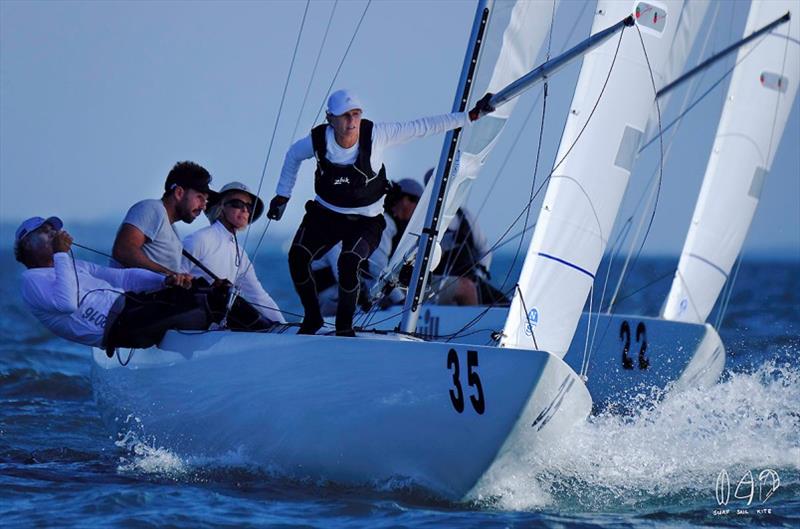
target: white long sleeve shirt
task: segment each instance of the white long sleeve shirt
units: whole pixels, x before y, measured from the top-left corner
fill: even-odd
[[[23,300],[37,319],[54,334],[64,339],[101,348],[109,310],[123,292],[143,292],[156,290],[164,286],[165,276],[147,270],[139,269],[115,269],[80,260],[73,260],[66,252],[54,253],[54,267],[34,268],[24,271],[22,275],[21,293]]]
[[[374,123],[372,135],[372,150],[370,161],[373,171],[379,171],[384,163],[384,150],[388,147],[468,125],[470,121],[467,112],[462,112],[428,117],[406,122]],[[311,134],[293,143],[287,152],[276,189],[278,195],[290,197],[295,184],[301,162],[314,156]],[[341,165],[348,165],[356,162],[359,150],[358,143],[347,149],[340,146],[335,139],[333,128],[329,125],[326,130],[326,157],[330,162]],[[363,207],[343,208],[332,205],[317,195],[314,199],[327,208],[338,213],[362,215],[372,217],[379,215],[383,212],[384,197],[374,203]]]
[[[241,296],[253,305],[264,316],[270,320],[285,323],[286,321],[275,302],[264,289],[259,281],[248,257],[232,234],[219,220],[213,224],[184,238],[183,247],[218,277],[222,279],[227,279],[238,286],[241,290]],[[184,257],[182,265],[182,270],[193,275],[204,277],[210,281],[214,280]],[[237,267],[237,254],[240,262]]]

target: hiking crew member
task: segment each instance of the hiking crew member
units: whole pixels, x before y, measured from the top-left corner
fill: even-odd
[[[249,223],[254,222],[260,217],[264,209],[264,205],[260,198],[253,194],[246,185],[238,182],[232,182],[222,187],[217,196],[209,201],[206,213],[211,225],[186,237],[183,242],[185,249],[217,277],[227,280],[241,289],[240,295],[254,306],[262,316],[274,322],[286,323],[277,304],[263,288],[245,251],[239,244],[237,232],[246,228]],[[187,273],[206,278],[210,281],[215,280],[185,257],[182,270]]]
[[[385,225],[383,204],[388,185],[383,158],[387,147],[465,126],[492,109],[488,106],[489,97],[484,97],[472,111],[434,116],[407,122],[389,123],[375,123],[362,118],[363,105],[351,90],[339,90],[330,95],[327,106],[327,123],[314,127],[309,135],[295,142],[287,152],[274,197],[270,204],[268,218],[279,220],[290,197],[301,162],[315,156],[317,164],[315,175],[315,200],[305,203],[306,213],[296,234],[289,252],[290,273],[305,312],[299,334],[314,334],[323,324],[316,288],[310,268],[311,262],[318,259],[340,241],[343,247],[337,263],[339,279],[339,299],[336,316],[336,335],[353,336],[352,322],[359,291],[358,271],[362,261],[368,258],[379,244]]]
[[[113,260],[110,265],[125,268],[131,267],[142,268],[165,274],[177,274],[181,282],[189,283],[192,277],[181,273],[183,246],[173,224],[179,221],[190,223],[204,211],[207,201],[216,195],[209,187],[212,177],[206,169],[194,162],[184,161],[176,164],[169,173],[165,182],[165,190],[161,199],[147,199],[134,204],[127,213],[117,233],[112,252]]]
[[[114,326],[124,320],[128,323],[119,335],[117,345],[129,347],[148,347],[159,342],[168,328],[206,329],[211,321],[204,304],[197,304],[188,290],[181,288],[163,288],[180,284],[177,275],[165,275],[142,269],[115,269],[80,260],[74,260],[69,253],[73,238],[62,228],[64,223],[57,217],[46,218],[34,217],[24,221],[16,231],[14,249],[16,259],[28,268],[22,273],[21,295],[33,315],[52,332],[62,338],[89,346],[104,347],[109,346],[109,334]],[[143,310],[137,310],[142,305],[139,301],[146,298],[157,298],[160,302],[147,305]],[[188,299],[188,303],[174,303],[180,299]]]

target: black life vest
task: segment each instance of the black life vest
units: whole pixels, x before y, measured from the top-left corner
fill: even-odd
[[[340,165],[329,161],[326,156],[327,149],[326,136],[327,124],[318,125],[311,130],[312,143],[317,163],[315,175],[315,193],[328,203],[338,207],[349,208],[368,206],[379,200],[386,194],[388,187],[385,168],[383,164],[377,174],[373,171],[370,161],[372,149],[372,140],[373,122],[362,118],[360,125],[357,159],[354,164]]]

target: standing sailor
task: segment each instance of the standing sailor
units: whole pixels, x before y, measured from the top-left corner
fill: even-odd
[[[351,90],[338,90],[329,96],[326,115],[327,123],[314,127],[309,135],[295,142],[287,152],[276,191],[268,212],[269,219],[279,220],[290,197],[302,161],[315,156],[317,163],[315,178],[315,200],[305,203],[306,213],[294,238],[289,254],[290,272],[305,312],[300,334],[315,334],[323,324],[316,288],[310,268],[311,262],[321,257],[337,243],[342,241],[342,252],[337,263],[339,274],[339,300],[336,317],[336,335],[353,336],[352,322],[358,296],[359,284],[358,272],[361,262],[369,257],[379,244],[384,227],[383,204],[388,185],[383,158],[386,147],[465,126],[480,116],[493,110],[489,105],[490,93],[482,98],[473,110],[418,119],[410,122],[375,123],[362,118],[363,105]]]

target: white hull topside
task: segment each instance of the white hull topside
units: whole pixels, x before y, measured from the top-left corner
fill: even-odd
[[[713,385],[722,373],[725,363],[725,348],[716,330],[710,325],[670,321],[658,318],[621,314],[593,314],[583,313],[564,360],[579,375],[586,361],[586,384],[595,405],[601,407],[608,405],[625,408],[625,403],[637,394],[652,388],[677,390]],[[492,334],[501,333],[509,308],[468,307],[425,305],[421,311],[417,329],[424,338],[462,344],[482,345],[497,344]],[[370,317],[370,325],[383,330],[393,329],[400,321],[400,307],[387,309]],[[588,349],[590,353],[585,361],[583,352]],[[536,327],[535,321],[531,329],[535,337]]]
[[[132,414],[146,439],[181,456],[219,457],[233,452],[258,465],[301,479],[310,478],[352,484],[370,484],[392,479],[409,479],[445,498],[463,499],[482,476],[512,464],[530,450],[545,450],[591,413],[592,399],[577,374],[559,358],[546,352],[431,342],[365,335],[357,338],[228,332],[185,333],[170,331],[158,348],[135,351],[127,367],[95,348],[92,376],[95,394],[107,423],[124,435],[129,427],[125,418]]]

